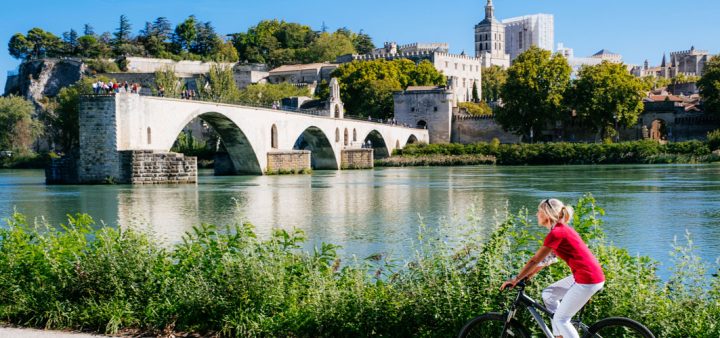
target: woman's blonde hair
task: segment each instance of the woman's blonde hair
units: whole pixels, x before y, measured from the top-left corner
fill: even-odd
[[[554,224],[559,223],[568,224],[573,217],[574,209],[570,206],[564,205],[560,200],[556,199],[546,199],[539,204],[538,209],[544,212],[553,223]]]

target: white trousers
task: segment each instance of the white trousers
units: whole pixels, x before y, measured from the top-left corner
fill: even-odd
[[[554,313],[552,320],[552,329],[555,336],[561,336],[564,338],[578,338],[579,334],[570,322],[572,318],[587,302],[595,293],[602,289],[604,282],[593,284],[577,284],[572,275],[551,285],[542,291],[542,297],[547,308]]]

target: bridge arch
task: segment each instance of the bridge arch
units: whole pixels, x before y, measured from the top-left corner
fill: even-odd
[[[319,127],[312,126],[305,129],[297,139],[293,147],[294,150],[309,150],[311,153],[311,168],[319,170],[339,170],[338,165],[332,144],[327,136]]]
[[[363,142],[367,145],[369,140],[371,145],[374,150],[374,159],[383,159],[389,157],[389,151],[386,143],[384,138],[380,132],[376,130],[372,130],[365,138]]]
[[[406,143],[406,145],[409,144],[414,144],[418,142],[418,141],[417,137],[413,134],[411,134],[408,139]]]
[[[228,154],[233,166],[235,174],[261,175],[263,173],[255,151],[252,145],[247,137],[240,127],[228,117],[218,112],[205,112],[192,117],[187,122],[180,126],[181,131],[174,135],[180,134],[187,124],[195,117],[200,118],[213,128],[218,134]]]

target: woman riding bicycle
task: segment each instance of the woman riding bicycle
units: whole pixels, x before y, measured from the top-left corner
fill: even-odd
[[[564,338],[575,338],[580,336],[571,323],[571,319],[604,284],[605,278],[600,265],[576,231],[567,225],[573,215],[573,208],[565,205],[557,199],[548,199],[541,202],[538,207],[537,218],[539,224],[549,229],[543,244],[515,278],[507,281],[501,287],[501,291],[507,287],[513,287],[522,280],[532,276],[548,265],[548,261],[556,256],[567,262],[573,274],[547,287],[542,293],[543,300],[547,308],[554,313],[552,320],[552,328],[554,336]]]

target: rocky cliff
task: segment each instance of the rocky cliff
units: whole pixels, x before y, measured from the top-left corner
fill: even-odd
[[[14,80],[9,78],[5,90],[5,95],[13,94],[21,96],[33,102],[37,106],[41,106],[40,102],[43,97],[53,97],[57,95],[62,88],[73,84],[81,78],[86,69],[86,65],[80,60],[64,59],[43,59],[25,62],[20,65],[19,71],[17,76]]]

